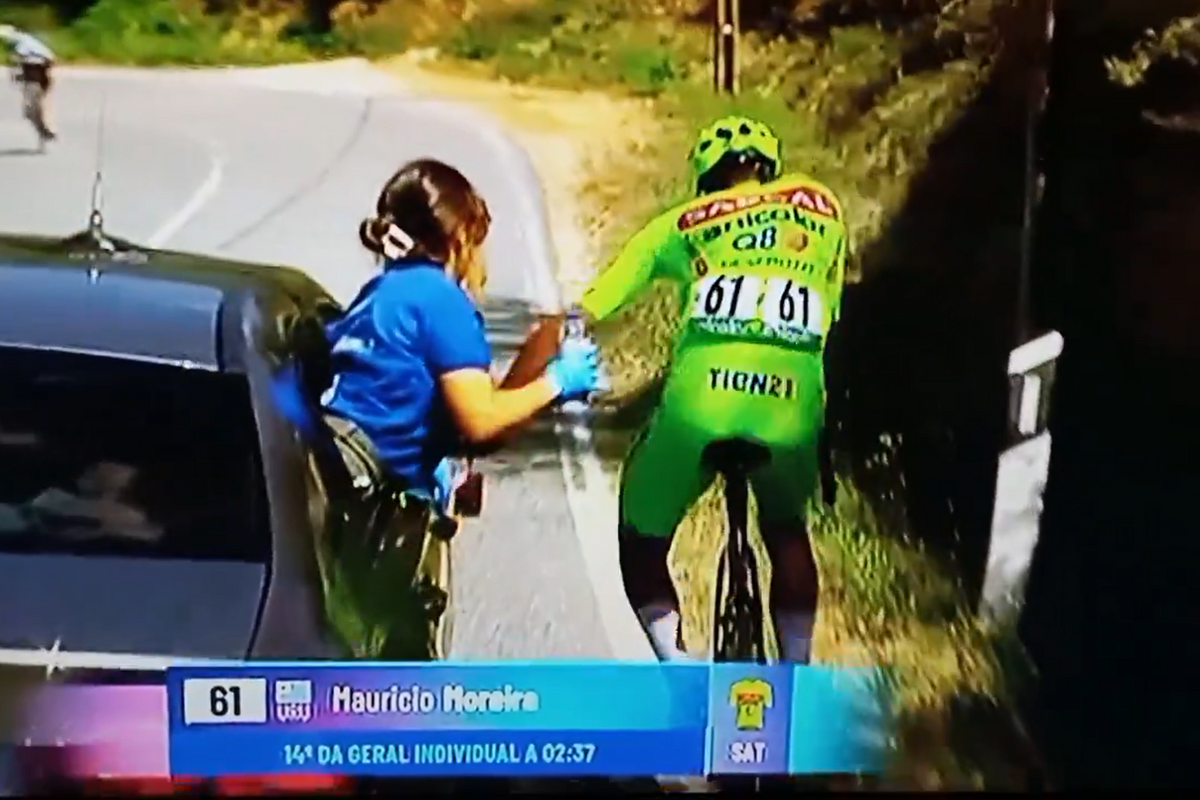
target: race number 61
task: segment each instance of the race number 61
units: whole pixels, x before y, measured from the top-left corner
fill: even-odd
[[[267,680],[263,678],[190,678],[183,681],[183,719],[185,724],[262,723],[267,722]]]
[[[698,285],[696,299],[692,313],[693,317],[742,320],[747,321],[758,318],[769,326],[820,335],[824,321],[820,297],[807,286],[791,279],[774,277],[763,280],[757,276],[716,274],[705,277]]]

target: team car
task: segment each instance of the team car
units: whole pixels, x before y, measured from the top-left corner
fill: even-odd
[[[0,453],[5,477],[0,492],[0,664],[19,649],[55,650],[58,666],[87,669],[87,652],[100,670],[118,662],[99,653],[170,659],[313,658],[346,656],[358,650],[355,642],[338,641],[321,603],[323,545],[345,534],[346,520],[362,522],[346,465],[300,434],[272,399],[270,377],[286,365],[307,376],[324,368],[328,355],[322,323],[341,308],[318,283],[299,270],[215,260],[180,253],[154,252],[93,232],[63,240],[0,237]],[[430,623],[445,617],[446,571],[436,563],[421,575],[431,586]]]

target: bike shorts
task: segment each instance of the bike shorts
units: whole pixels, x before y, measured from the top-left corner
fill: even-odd
[[[818,442],[824,422],[824,382],[821,356],[762,344],[721,342],[693,346],[676,355],[666,382],[660,406],[624,461],[621,477],[620,498],[622,524],[645,536],[669,537],[716,476],[701,460],[705,447],[712,441],[736,437],[754,440],[770,449],[770,461],[749,476],[761,524],[802,522],[819,486]]]
[[[23,63],[20,67],[20,71],[21,81],[36,85],[44,91],[49,91],[51,84],[50,69],[49,65],[42,63]]]

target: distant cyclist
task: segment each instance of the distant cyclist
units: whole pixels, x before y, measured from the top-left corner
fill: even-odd
[[[737,437],[755,440],[770,448],[771,462],[751,475],[762,535],[773,566],[769,597],[783,657],[792,662],[808,662],[817,609],[818,579],[804,516],[819,484],[818,439],[824,423],[825,394],[822,356],[827,334],[839,315],[847,253],[847,228],[840,203],[830,189],[802,173],[781,176],[780,142],[766,125],[744,117],[721,118],[702,132],[690,155],[698,196],[656,218],[631,239],[614,262],[585,292],[581,306],[594,321],[611,316],[656,277],[679,283],[685,323],[677,340],[660,407],[624,462],[620,488],[620,559],[627,595],[660,658],[680,660],[679,603],[667,565],[673,532],[714,478],[702,464],[701,453],[712,440]]]
[[[36,87],[36,93],[27,95],[25,114],[34,125],[42,142],[53,141],[56,135],[46,121],[46,100],[52,85],[52,69],[56,61],[54,52],[38,38],[11,25],[0,25],[0,41],[8,49],[10,63],[14,71],[14,80],[22,85],[23,91]]]

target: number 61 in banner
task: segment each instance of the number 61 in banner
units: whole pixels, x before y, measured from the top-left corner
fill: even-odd
[[[188,678],[183,685],[183,719],[186,724],[207,723],[265,723],[267,719],[267,682],[265,678]]]
[[[760,320],[769,327],[807,334],[822,335],[826,322],[820,296],[808,286],[789,278],[771,278],[764,280],[756,276],[741,274],[713,274],[698,283],[692,318],[746,321]]]

